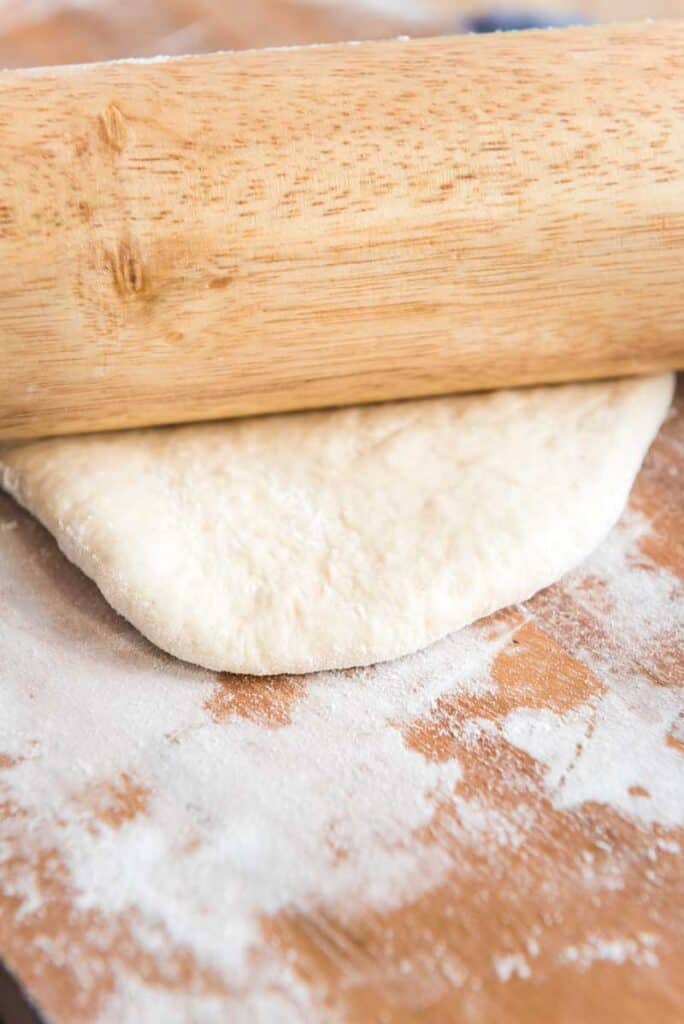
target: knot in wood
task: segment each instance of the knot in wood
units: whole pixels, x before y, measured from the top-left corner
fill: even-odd
[[[127,127],[125,117],[119,108],[115,103],[111,102],[99,116],[99,123],[102,136],[105,142],[109,147],[117,152],[121,152],[126,142],[127,134]]]
[[[122,298],[134,297],[143,294],[146,288],[146,275],[144,263],[141,256],[134,243],[124,239],[109,257],[115,289]]]

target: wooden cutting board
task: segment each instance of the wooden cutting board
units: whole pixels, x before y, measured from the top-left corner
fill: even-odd
[[[410,658],[360,671],[267,679],[221,676],[193,668],[159,653],[111,610],[92,584],[64,559],[49,536],[5,495],[0,500],[0,955],[48,1024],[110,1022],[435,1022],[675,1022],[684,1017],[684,884],[681,863],[684,817],[684,392],[651,450],[621,522],[596,554],[561,583]],[[226,45],[230,10],[225,4],[158,4],[48,10],[48,22],[12,21],[26,62],[173,49],[174,33],[187,32],[182,49]],[[358,32],[327,11],[272,5],[285,42],[305,37],[372,34],[359,15]]]

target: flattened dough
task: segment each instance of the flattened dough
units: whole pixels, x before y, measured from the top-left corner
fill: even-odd
[[[623,381],[542,388],[197,425],[6,445],[0,451],[3,485],[53,533],[64,553],[95,581],[109,602],[160,648],[211,669],[258,674],[307,671],[363,665],[409,653],[503,606],[523,600],[551,583],[589,554],[618,518],[643,457],[667,411],[673,389],[670,375]]]

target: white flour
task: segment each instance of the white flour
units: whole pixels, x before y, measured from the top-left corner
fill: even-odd
[[[555,807],[570,808],[594,799],[648,823],[656,821],[669,826],[684,825],[684,762],[678,750],[666,740],[676,732],[684,707],[681,691],[654,686],[652,679],[663,641],[682,637],[684,628],[684,595],[681,582],[663,568],[657,569],[639,553],[638,545],[649,533],[649,524],[638,514],[630,511],[587,563],[567,578],[565,589],[578,601],[596,610],[596,593],[584,598],[586,580],[602,580],[600,624],[620,640],[617,649],[609,643],[600,645],[600,657],[578,642],[573,652],[605,683],[604,693],[563,715],[544,709],[515,708],[502,724],[505,738],[547,766],[546,783]]]
[[[591,936],[588,941],[578,947],[570,946],[563,950],[559,958],[562,963],[577,964],[584,969],[597,962],[606,962],[617,964],[628,962],[641,966],[657,967],[659,961],[654,949],[657,944],[657,937],[644,933],[639,933],[636,940],[610,939],[599,936]]]

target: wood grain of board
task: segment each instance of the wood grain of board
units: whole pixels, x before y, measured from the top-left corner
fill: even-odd
[[[684,731],[684,395],[680,386],[677,404],[649,453],[621,522],[591,560],[528,603],[491,617],[411,658],[361,671],[263,680],[215,675],[179,663],[155,650],[108,607],[93,585],[64,559],[47,533],[8,498],[0,494],[0,831],[0,955],[50,1024],[268,1022],[386,1024],[530,1024],[677,1023],[684,1013],[682,844]],[[85,31],[77,55],[88,57],[94,44]],[[106,44],[108,17],[102,6],[100,40]]]

